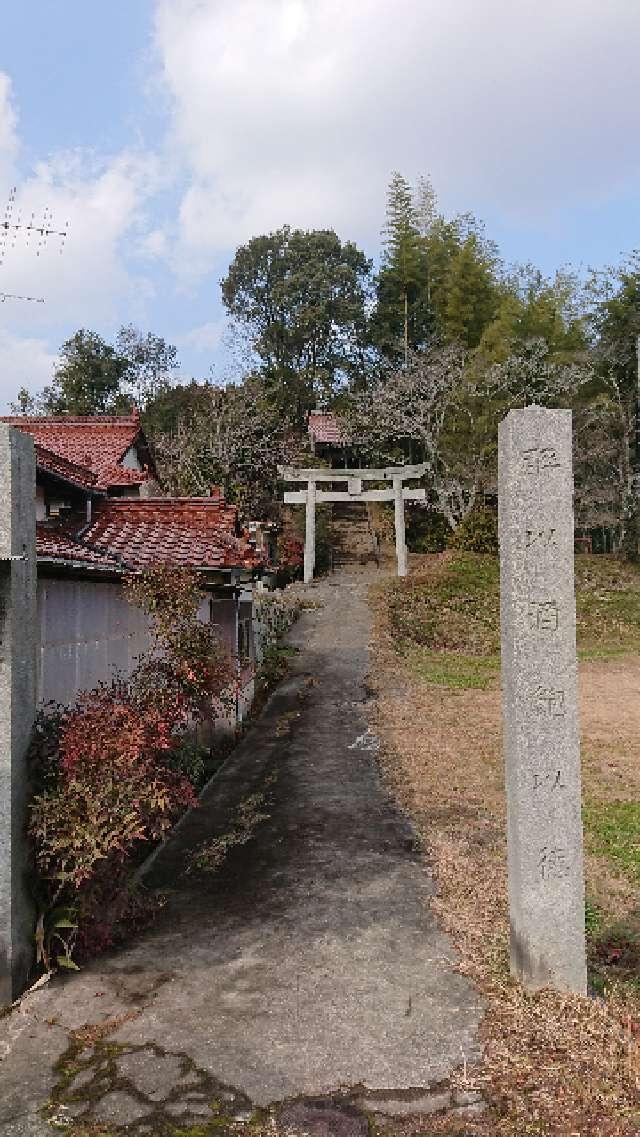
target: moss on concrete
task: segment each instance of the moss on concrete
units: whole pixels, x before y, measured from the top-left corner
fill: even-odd
[[[100,1040],[91,1043],[74,1037],[54,1067],[55,1084],[50,1098],[42,1112],[53,1129],[67,1132],[71,1137],[120,1137],[124,1134],[154,1137],[223,1137],[243,1131],[236,1118],[239,1113],[250,1115],[245,1132],[250,1133],[259,1117],[248,1098],[240,1091],[223,1083],[201,1068],[185,1053],[168,1051],[154,1042],[132,1045]],[[121,1065],[125,1057],[130,1064],[151,1057],[156,1064],[168,1060],[173,1069],[178,1065],[178,1078],[162,1089],[162,1097],[145,1086],[144,1072],[139,1079],[123,1072]],[[101,1121],[100,1108],[107,1096],[121,1093],[132,1102],[132,1118],[126,1119],[126,1106],[121,1122]]]

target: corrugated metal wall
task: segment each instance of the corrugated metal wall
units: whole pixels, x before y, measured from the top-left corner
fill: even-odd
[[[38,580],[38,614],[40,637],[38,687],[38,701],[72,705],[82,691],[91,690],[102,682],[109,682],[117,672],[126,676],[130,674],[140,656],[149,649],[149,620],[141,610],[129,604],[123,596],[120,584],[96,580],[51,579]],[[252,609],[251,603],[243,601],[237,614],[233,598],[203,598],[199,613],[199,619],[214,624],[222,641],[233,656],[237,647],[237,615],[244,618],[250,628]],[[253,700],[254,686],[252,675],[247,677],[235,699],[235,711],[228,723],[226,714],[222,725],[226,727],[245,717]]]
[[[118,583],[55,579],[41,579],[38,583],[38,613],[40,636],[38,699],[43,702],[52,700],[63,705],[72,704],[79,693],[111,678],[115,670],[129,675],[137,659],[149,646],[148,619],[142,611],[127,603]]]

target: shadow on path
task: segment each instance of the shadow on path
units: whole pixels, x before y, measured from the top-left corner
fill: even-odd
[[[416,855],[413,829],[382,786],[376,763],[377,741],[368,727],[366,685],[371,619],[366,600],[367,575],[341,575],[312,588],[323,607],[303,614],[290,639],[300,649],[291,672],[205,794],[201,808],[191,814],[151,864],[148,881],[168,892],[168,905],[155,927],[126,949],[29,998],[23,1011],[0,1022],[0,1124],[8,1135],[47,1133],[35,1111],[49,1096],[56,1079],[51,1067],[69,1047],[69,1033],[88,1023],[107,1023],[109,1042],[130,1055],[156,1055],[165,1099],[178,1102],[181,1062],[235,1098],[243,1109],[301,1095],[327,1095],[351,1086],[398,1096],[442,1084],[463,1060],[472,1061],[481,1054],[476,1031],[483,1007],[471,984],[454,970],[455,954],[424,903],[432,887]],[[243,798],[259,789],[274,771],[265,820],[253,840],[233,851],[218,874],[184,872],[199,844],[228,830],[230,813]],[[148,1099],[150,1071],[134,1091],[116,1093],[113,1078],[100,1081],[117,1114],[110,1123],[139,1122]],[[101,1119],[99,1093],[86,1117]],[[170,1054],[176,1069],[172,1072],[160,1055]],[[65,1087],[57,1074],[58,1098]]]

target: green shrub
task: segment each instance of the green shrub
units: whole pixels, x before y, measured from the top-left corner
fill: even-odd
[[[416,508],[408,511],[406,534],[409,551],[420,553],[440,553],[446,548],[451,531],[444,515],[432,510]]]
[[[450,536],[448,543],[450,547],[469,552],[498,555],[498,517],[495,511],[486,507],[475,507],[467,515]]]

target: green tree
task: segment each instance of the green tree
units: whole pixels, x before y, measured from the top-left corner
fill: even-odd
[[[150,332],[145,335],[131,324],[121,327],[116,337],[115,350],[118,356],[126,361],[127,366],[125,375],[126,385],[138,407],[144,409],[150,400],[169,390],[173,384],[178,366],[177,347],[167,343],[164,338]]]
[[[162,390],[147,402],[142,412],[142,420],[145,432],[150,439],[160,435],[170,435],[176,431],[179,424],[187,425],[199,416],[206,416],[210,410],[210,383],[192,380],[188,383],[175,385]]]
[[[423,178],[419,184],[419,197],[415,202],[411,184],[397,171],[392,175],[387,194],[386,221],[383,232],[384,248],[381,267],[377,280],[377,303],[371,326],[372,337],[383,354],[395,362],[401,357],[408,367],[409,353],[425,346],[431,326],[428,298],[425,247],[420,231],[429,225],[429,218],[435,209],[435,199],[429,183]]]
[[[177,349],[162,338],[152,333],[143,334],[131,324],[120,329],[113,346],[96,333],[82,328],[63,343],[52,383],[39,394],[31,395],[25,387],[21,389],[12,409],[19,414],[60,414],[87,415],[105,413],[119,413],[129,410],[134,403],[143,410],[170,390],[178,366]]]
[[[619,267],[600,274],[593,273],[589,286],[592,302],[590,322],[600,373],[613,375],[622,393],[629,399],[635,395],[637,379],[637,338],[640,334],[640,252],[636,252]]]
[[[544,340],[553,358],[568,360],[588,349],[584,320],[579,310],[578,283],[574,275],[566,272],[558,272],[553,280],[546,279],[532,264],[520,267],[506,279],[495,317],[484,330],[480,343],[480,353],[488,362],[502,362],[518,347],[531,340]]]
[[[98,334],[82,328],[64,342],[60,350],[60,361],[54,372],[53,382],[43,393],[42,404],[47,413],[60,414],[87,415],[116,411],[128,402],[121,387],[127,374],[128,362]]]
[[[475,233],[471,233],[462,243],[449,263],[446,279],[446,300],[442,314],[442,330],[446,341],[458,341],[470,349],[479,344],[483,331],[495,316],[498,305],[499,296],[495,273],[495,264]]]
[[[622,522],[624,551],[630,560],[638,560],[640,537],[640,489],[637,482],[640,471],[634,470],[638,457],[635,453],[635,411],[638,377],[638,337],[640,333],[640,252],[635,252],[620,266],[592,276],[589,286],[593,304],[590,315],[590,322],[599,377],[603,387],[607,392],[621,424],[621,457],[622,479],[625,485],[624,504]]]
[[[344,382],[363,374],[366,351],[366,303],[370,284],[371,262],[352,242],[342,242],[332,230],[302,231],[286,227],[276,232],[254,238],[239,248],[221,284],[223,301],[229,314],[247,331],[252,350],[260,361],[260,368],[271,403],[300,426],[318,398],[330,397]]]
[[[481,225],[472,214],[460,214],[449,220],[438,214],[431,203],[429,183],[422,189],[421,226],[424,230],[423,242],[426,278],[427,302],[431,315],[433,332],[443,342],[459,342],[470,348],[476,347],[486,326],[495,318],[502,292],[501,266],[497,248],[485,235]]]
[[[429,176],[420,175],[418,178],[414,198],[414,205],[416,221],[421,238],[427,238],[438,216],[437,197]]]
[[[31,394],[26,387],[20,387],[15,401],[10,403],[10,407],[12,414],[27,416],[37,415],[42,411],[41,402],[41,396]]]

